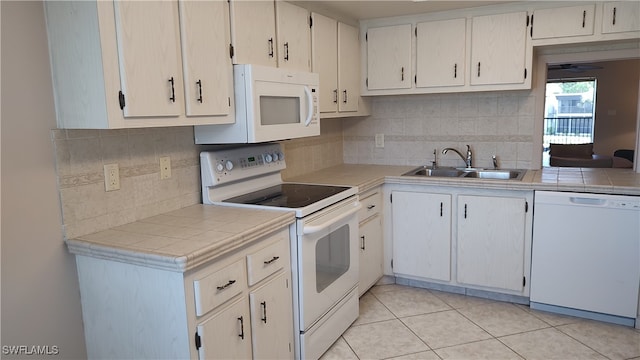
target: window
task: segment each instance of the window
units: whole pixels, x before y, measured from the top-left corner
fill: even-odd
[[[547,82],[546,89],[543,143],[543,166],[549,166],[549,144],[553,143],[562,144],[580,144],[593,142],[594,134],[596,81],[593,77],[587,79],[553,80]]]

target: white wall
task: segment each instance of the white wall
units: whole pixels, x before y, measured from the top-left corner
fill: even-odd
[[[57,345],[59,352],[57,356],[45,356],[51,358],[77,359],[86,358],[79,291],[74,259],[67,251],[62,237],[60,205],[57,188],[53,149],[50,130],[55,127],[55,118],[43,7],[41,2],[21,1],[12,2],[1,1],[1,73],[2,85],[1,163],[2,167],[1,234],[1,305],[2,345],[50,346],[52,352]],[[14,358],[2,352],[2,358]],[[32,358],[42,358],[43,356],[26,356]]]

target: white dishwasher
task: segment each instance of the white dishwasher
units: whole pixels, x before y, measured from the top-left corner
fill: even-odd
[[[638,315],[638,298],[640,286],[640,197],[561,192],[535,191],[530,300],[532,308],[633,326]]]

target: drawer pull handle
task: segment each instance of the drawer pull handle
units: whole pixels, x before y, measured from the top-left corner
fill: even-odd
[[[365,250],[366,246],[366,239],[364,235],[360,237],[362,241],[361,249],[364,250]]]
[[[369,210],[373,209],[373,207],[374,209],[376,205],[368,205],[367,208]]]
[[[217,286],[217,290],[222,291],[220,290],[224,290],[232,285],[237,281],[235,280],[228,280],[230,281],[226,284],[222,286]]]
[[[261,319],[266,325],[267,321],[267,316],[266,301],[264,301],[260,303],[263,311],[263,315]]]
[[[241,316],[237,318],[239,320],[240,324],[240,334],[238,336],[242,339],[244,339],[244,328],[243,317]]]
[[[268,56],[272,58],[273,58],[274,54],[273,42],[273,38],[272,37],[268,39],[268,43],[269,47]]]
[[[198,96],[197,101],[201,103],[203,102],[202,91],[202,84],[201,80],[199,80],[195,83],[198,85],[199,93],[199,98]]]
[[[268,265],[278,260],[279,258],[279,256],[274,256],[272,259],[265,261],[264,262],[265,265]]]

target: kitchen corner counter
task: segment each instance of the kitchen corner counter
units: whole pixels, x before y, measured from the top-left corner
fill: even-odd
[[[272,211],[209,205],[194,205],[188,207],[73,239],[68,239],[66,243],[71,253],[178,272],[185,272],[216,258],[225,255],[250,244],[266,235],[292,224],[295,220],[294,212],[284,211]]]
[[[398,166],[351,164],[343,164],[287,179],[287,181],[340,185],[357,186],[360,193],[385,183],[408,184],[428,184],[442,186],[458,186],[518,190],[536,190],[582,192],[627,195],[640,195],[640,173],[636,173],[631,169],[601,168],[567,168],[549,167],[538,170],[528,170],[521,181],[509,180],[492,180],[461,178],[407,176],[400,176],[417,166]]]

